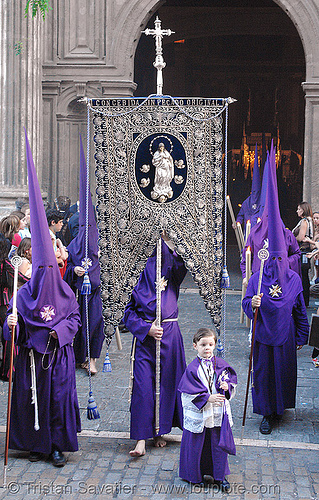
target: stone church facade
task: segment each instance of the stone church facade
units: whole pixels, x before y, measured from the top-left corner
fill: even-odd
[[[137,46],[142,31],[151,17],[163,3],[152,0],[60,0],[51,0],[52,9],[44,22],[39,18],[33,19],[24,17],[24,3],[20,0],[1,0],[0,5],[0,85],[1,107],[0,176],[0,208],[12,206],[15,199],[27,193],[27,184],[23,130],[26,126],[44,196],[51,201],[58,195],[69,195],[74,203],[78,196],[79,132],[86,139],[86,105],[78,100],[84,97],[131,97],[136,87],[134,80],[134,59]],[[319,0],[274,0],[277,5],[290,17],[298,32],[304,49],[306,65],[306,78],[302,85],[305,97],[304,174],[304,190],[300,197],[319,207]],[[91,153],[92,182],[94,179],[94,160]]]

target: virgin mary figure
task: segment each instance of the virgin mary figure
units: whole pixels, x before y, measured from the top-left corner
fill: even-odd
[[[164,144],[160,143],[156,152],[153,157],[152,164],[154,165],[155,169],[154,186],[151,195],[152,199],[162,202],[166,201],[166,199],[173,197],[173,191],[171,185],[170,185],[174,177],[174,166],[173,159],[171,155],[165,148]]]

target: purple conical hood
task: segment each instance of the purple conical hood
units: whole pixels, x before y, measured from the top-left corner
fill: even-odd
[[[266,210],[267,202],[267,196],[268,182],[269,162],[269,152],[267,151],[263,174],[261,191],[260,200],[260,204],[259,215],[260,219],[264,213],[265,208],[267,214],[267,208]]]
[[[29,191],[32,255],[32,275],[30,281],[23,286],[18,292],[17,299],[17,308],[26,325],[27,347],[33,347],[39,352],[44,353],[49,337],[49,331],[54,330],[55,326],[64,321],[72,312],[77,310],[78,306],[74,294],[70,288],[62,279],[58,267],[50,235],[39,185],[26,132],[25,133]]]
[[[26,131],[25,132],[27,164],[29,194],[30,216],[30,228],[32,236],[32,263],[34,271],[40,266],[53,266],[59,272],[57,263],[49,230],[38,180]],[[30,282],[36,281],[36,272],[32,272],[32,276]]]
[[[275,149],[272,147],[270,154],[269,170],[267,196],[268,204],[268,244],[269,258],[265,265],[265,270],[263,282],[268,285],[272,285],[276,282],[282,287],[284,286],[288,276],[289,270],[289,266],[288,257],[284,234],[284,228],[280,213],[278,195],[277,183],[276,166]]]
[[[79,208],[79,230],[78,234],[71,242],[68,247],[69,254],[75,267],[80,266],[85,267],[85,263],[86,227],[86,216],[88,221],[88,252],[87,256],[89,260],[89,264],[88,271],[92,288],[94,289],[100,286],[100,267],[98,259],[98,233],[90,191],[87,175],[86,163],[81,136],[80,137],[80,186],[79,199],[80,203]],[[77,277],[76,287],[81,290],[83,277]]]
[[[255,205],[259,205],[259,201],[261,190],[261,183],[259,167],[258,156],[258,151],[257,144],[256,142],[255,149],[255,153],[254,164],[253,175],[251,193],[251,202],[252,206]]]

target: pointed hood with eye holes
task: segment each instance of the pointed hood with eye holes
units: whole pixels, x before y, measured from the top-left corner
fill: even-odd
[[[302,291],[302,284],[299,276],[293,271],[289,269],[289,264],[283,229],[283,224],[280,215],[277,186],[275,153],[274,148],[270,156],[267,196],[268,212],[268,221],[269,257],[265,264],[262,279],[261,292],[263,293],[262,302],[259,312],[261,320],[258,330],[256,330],[256,340],[264,344],[271,345],[282,345],[287,339],[292,311],[296,298]],[[254,279],[257,283],[259,273],[255,273]]]
[[[28,139],[25,130],[26,149],[28,176],[31,234],[32,256],[32,275],[30,281],[19,290],[17,296],[17,310],[25,322],[26,341],[24,345],[29,348],[33,348],[40,353],[44,353],[48,342],[50,330],[55,330],[58,335],[60,348],[70,341],[66,332],[68,316],[79,309],[74,293],[61,277],[53,248],[40,189]],[[60,331],[62,322],[64,326],[64,332]]]
[[[85,250],[86,228],[86,208],[87,206],[88,226],[88,272],[91,284],[93,290],[100,286],[100,267],[98,257],[98,233],[92,201],[89,188],[88,199],[86,201],[87,181],[87,170],[81,135],[80,138],[80,186],[79,199],[80,203],[79,208],[79,231],[77,236],[72,240],[68,246],[68,252],[74,266],[85,267]],[[76,288],[81,290],[83,280],[83,276],[77,277],[76,284]]]

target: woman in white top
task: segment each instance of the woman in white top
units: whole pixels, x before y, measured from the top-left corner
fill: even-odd
[[[301,265],[302,277],[303,293],[306,306],[309,306],[309,289],[310,285],[309,276],[310,263],[306,255],[311,249],[309,241],[313,239],[314,232],[313,215],[312,209],[309,203],[303,202],[298,205],[297,210],[297,214],[301,219],[294,229],[292,231],[298,242],[301,252]]]

